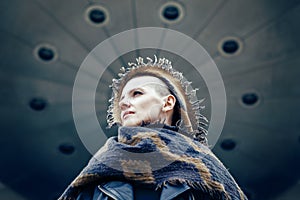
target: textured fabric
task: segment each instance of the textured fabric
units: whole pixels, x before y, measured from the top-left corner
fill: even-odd
[[[64,193],[59,199],[76,199],[76,197],[85,186],[93,184],[96,185],[104,181],[118,180],[136,184],[140,184],[153,189],[164,186],[166,183],[175,185],[179,183],[185,183],[192,188],[202,193],[210,195],[214,199],[247,199],[232,177],[223,165],[206,146],[190,138],[169,129],[163,128],[131,127],[120,127],[118,137],[113,137],[107,140],[106,144],[100,149],[74,181],[69,186]]]

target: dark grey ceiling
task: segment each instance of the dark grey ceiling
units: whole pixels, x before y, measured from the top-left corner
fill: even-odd
[[[109,37],[126,30],[141,27],[163,27],[179,31],[193,38],[203,46],[214,60],[223,78],[227,97],[227,116],[222,134],[213,150],[229,169],[250,199],[300,200],[300,107],[299,103],[300,93],[300,51],[300,0],[180,0],[172,1],[126,0],[95,1],[89,0],[11,0],[0,2],[0,35],[1,39],[0,80],[0,121],[1,127],[0,154],[1,158],[0,171],[0,199],[20,200],[25,199],[56,199],[87,162],[91,156],[82,143],[77,133],[72,116],[72,90],[77,71],[84,59],[93,48]],[[103,81],[108,83],[115,74],[117,69],[126,63],[132,61],[134,56],[140,54],[158,54],[168,56],[175,59],[170,53],[151,50],[137,51],[116,60],[110,69],[110,75],[104,76]],[[105,126],[103,118],[106,114],[106,100],[110,95],[107,85],[99,85],[96,96],[96,104],[97,114],[101,125]],[[209,94],[202,80],[198,80],[194,73],[183,66],[181,61],[177,61],[178,68],[200,88],[200,97],[207,97],[207,106],[206,115],[210,116],[210,105]],[[106,135],[112,135],[114,131],[108,131]]]

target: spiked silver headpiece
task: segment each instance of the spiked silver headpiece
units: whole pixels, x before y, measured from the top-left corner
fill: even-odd
[[[190,82],[185,79],[181,72],[176,71],[172,66],[170,60],[163,58],[158,59],[154,54],[154,60],[148,57],[146,64],[142,57],[136,58],[137,63],[128,63],[129,67],[121,67],[121,71],[118,75],[120,79],[113,79],[111,87],[113,91],[112,97],[109,101],[110,104],[108,109],[107,122],[109,128],[116,124],[121,124],[120,111],[118,104],[123,88],[129,80],[135,77],[146,75],[154,76],[160,79],[168,86],[171,93],[175,96],[178,103],[178,110],[179,118],[173,125],[178,126],[180,132],[181,132],[197,139],[203,144],[207,144],[207,138],[206,140],[207,131],[206,129],[208,121],[201,113],[201,111],[205,107],[200,105],[205,99],[198,100],[196,94],[197,89],[193,89]]]

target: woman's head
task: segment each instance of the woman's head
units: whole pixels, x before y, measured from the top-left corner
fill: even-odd
[[[171,94],[167,86],[163,81],[156,77],[152,76],[140,76],[132,79],[127,82],[122,90],[120,99],[119,104],[121,123],[124,126],[138,126],[144,123],[156,123],[154,122],[164,123],[168,125],[172,125],[172,119],[174,107],[176,102],[176,98]]]
[[[144,123],[153,123],[157,122],[164,123],[168,125],[178,126],[179,130],[197,137],[201,136],[201,140],[206,141],[206,130],[201,126],[200,120],[207,120],[204,116],[200,114],[200,101],[197,100],[196,94],[196,90],[192,89],[190,85],[192,83],[186,80],[181,73],[173,69],[170,61],[164,58],[158,60],[155,56],[155,60],[148,58],[148,62],[144,63],[142,58],[138,58],[136,63],[129,63],[130,67],[128,68],[121,68],[121,72],[119,75],[120,79],[114,79],[112,84],[113,94],[110,100],[111,105],[109,106],[107,120],[109,127],[115,124],[119,124],[125,126],[138,126]]]

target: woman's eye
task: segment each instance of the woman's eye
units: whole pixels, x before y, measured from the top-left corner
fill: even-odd
[[[133,94],[133,96],[141,95],[144,94],[140,91],[134,91]]]

